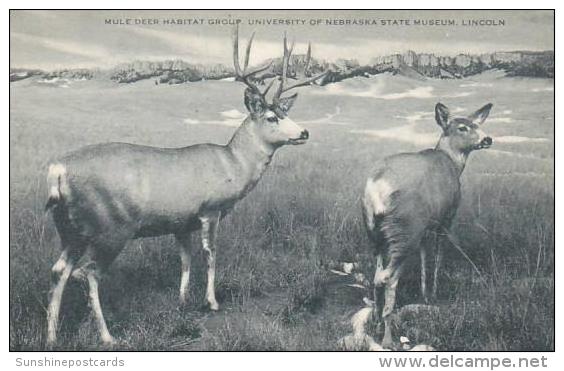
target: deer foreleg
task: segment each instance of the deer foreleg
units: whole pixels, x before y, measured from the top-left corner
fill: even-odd
[[[181,262],[181,269],[180,292],[180,301],[183,305],[187,303],[187,301],[189,290],[189,284],[191,261],[191,252],[192,248],[190,238],[190,234],[186,234],[182,235],[176,235],[176,241],[180,252]]]
[[[53,346],[56,341],[56,335],[58,327],[58,322],[61,303],[65,286],[73,270],[73,260],[68,258],[68,253],[65,249],[61,256],[52,268],[53,281],[50,292],[50,301],[48,306],[47,323],[48,321],[47,338],[47,346]]]
[[[215,278],[216,256],[216,245],[215,241],[217,232],[217,228],[219,221],[220,213],[218,213],[200,218],[202,225],[202,246],[207,256],[207,278],[208,276],[206,295],[206,299],[211,310],[217,311],[219,307],[215,297]]]

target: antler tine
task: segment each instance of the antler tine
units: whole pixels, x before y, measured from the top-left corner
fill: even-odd
[[[288,52],[287,65],[287,74],[290,68],[290,63],[292,54],[295,44],[295,39],[292,39],[292,43],[290,47]],[[286,77],[287,79],[287,76]]]
[[[327,71],[324,72],[312,77],[298,82],[282,89],[281,93],[283,93],[295,88],[307,85],[323,77],[327,74]]]
[[[238,23],[234,29],[232,37],[233,41],[233,59],[234,63],[235,73],[237,77],[241,77],[243,75],[242,74],[239,61],[238,40]]]
[[[233,54],[235,73],[235,79],[242,82],[250,88],[254,92],[262,95],[261,91],[254,83],[249,80],[249,76],[250,77],[267,69],[270,67],[270,64],[256,69],[248,73],[247,70],[252,43],[255,33],[252,34],[247,45],[244,63],[244,70],[241,69],[239,58],[238,43],[238,30],[239,28],[237,24],[234,29],[233,36]]]
[[[277,79],[272,79],[267,87],[262,94],[265,98],[267,94],[273,85],[276,80]]]
[[[283,53],[284,51],[282,62],[282,71],[278,88],[273,98],[274,104],[278,101],[280,97],[283,92],[284,86],[287,80],[287,73],[289,61],[289,52],[287,44],[287,35],[285,31],[283,41]]]
[[[294,47],[294,41],[291,46],[288,50],[286,36],[285,34],[284,41],[284,50],[283,67],[281,79],[277,92],[274,98],[277,102],[283,93],[295,88],[308,85],[313,82],[323,77],[327,74],[327,71],[301,81],[295,83],[288,86],[286,86],[287,80],[287,74],[289,66],[290,57]],[[306,63],[305,72],[309,67],[311,59],[311,43],[309,43],[306,58]]]
[[[274,61],[270,61],[270,62],[264,65],[265,66],[260,66],[255,69],[248,72],[243,76],[248,77],[255,75],[268,69],[272,66],[273,62]]]
[[[311,42],[308,42],[308,47],[304,69],[304,75],[308,76],[307,75],[309,69],[311,58]]]
[[[292,54],[295,44],[295,38],[294,40],[293,38],[292,43],[288,51],[288,65],[291,57],[291,55]]]
[[[301,81],[299,81],[289,86],[286,86],[287,82],[287,77],[291,55],[295,44],[294,39],[290,48],[288,48],[286,32],[284,34],[283,44],[284,48],[284,53],[282,61],[282,72],[279,78],[279,83],[278,88],[273,98],[273,103],[278,104],[283,93],[295,88],[307,85],[323,77],[327,74],[327,71]],[[305,65],[305,72],[309,69],[311,61],[311,43],[308,43],[308,47]],[[268,92],[274,81],[274,79],[265,91],[264,96]]]
[[[244,74],[246,71],[248,66],[250,53],[252,44],[255,34],[255,32],[253,32],[249,40],[247,45],[244,63]]]
[[[289,56],[287,42],[287,36],[285,31],[283,42],[284,52],[282,64],[282,77],[280,89],[281,91],[283,83],[285,83],[287,78],[287,73],[289,61]]]

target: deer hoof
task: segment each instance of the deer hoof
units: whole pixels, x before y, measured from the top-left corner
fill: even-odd
[[[102,345],[105,347],[112,347],[116,345],[117,343],[115,339],[109,334],[108,334],[101,336]]]
[[[386,269],[387,270],[383,270],[379,271],[375,274],[374,283],[375,287],[381,287],[385,285],[386,285],[390,278],[390,271]]]
[[[49,339],[46,341],[45,348],[48,352],[49,351],[53,350],[56,346],[56,339]]]
[[[381,345],[383,348],[393,350],[394,348],[394,344],[392,339],[390,336],[389,338],[385,336],[383,340]]]

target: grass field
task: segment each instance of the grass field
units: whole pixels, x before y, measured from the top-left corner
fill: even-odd
[[[189,305],[181,309],[178,304],[180,261],[172,236],[132,241],[102,280],[101,295],[107,322],[121,350],[338,350],[338,339],[351,332],[350,316],[363,306],[362,298],[370,292],[346,286],[350,282],[329,272],[336,263],[357,261],[368,278],[373,274],[373,261],[362,224],[358,199],[371,165],[384,156],[403,151],[413,151],[432,146],[440,131],[433,118],[434,103],[441,101],[457,114],[469,113],[491,101],[495,105],[483,129],[494,138],[493,148],[472,154],[462,178],[463,198],[453,229],[463,249],[480,271],[479,275],[455,248],[448,249],[440,281],[439,313],[409,317],[398,323],[395,336],[406,335],[415,343],[431,344],[439,350],[554,350],[554,151],[553,80],[503,77],[494,72],[462,80],[412,80],[399,76],[381,75],[368,79],[353,79],[323,87],[304,88],[290,116],[310,131],[312,140],[305,146],[282,148],[253,192],[240,202],[220,226],[218,245],[217,291],[221,312],[211,314],[203,309],[205,279],[203,253],[194,258]],[[10,350],[44,350],[49,272],[61,251],[51,218],[43,213],[47,193],[44,182],[49,159],[90,143],[117,141],[172,147],[204,142],[226,143],[244,111],[241,84],[225,81],[212,81],[170,86],[142,82],[128,86],[99,81],[48,84],[29,79],[10,84]],[[96,330],[89,313],[83,286],[75,282],[66,287],[58,349],[73,350],[100,350]],[[417,257],[400,284],[398,305],[420,302]]]

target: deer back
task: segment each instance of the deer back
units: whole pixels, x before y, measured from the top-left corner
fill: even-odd
[[[460,198],[460,187],[459,174],[453,161],[444,152],[430,149],[415,153],[407,153],[391,156],[382,161],[373,173],[372,177],[368,180],[367,189],[368,193],[372,189],[385,189],[385,193],[388,197],[376,211],[385,214],[392,214],[399,220],[406,220],[427,225],[431,223],[441,223],[445,217],[456,211]]]

